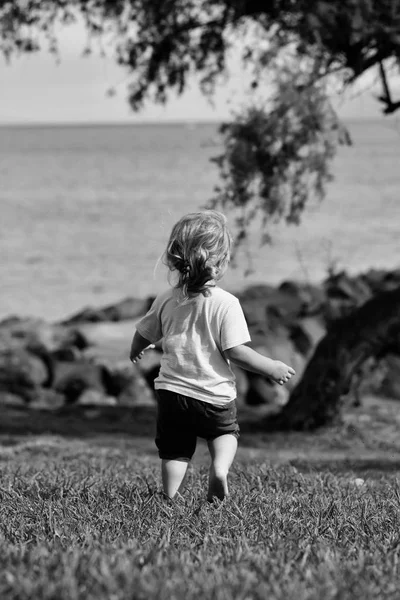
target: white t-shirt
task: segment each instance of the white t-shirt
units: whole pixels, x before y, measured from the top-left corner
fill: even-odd
[[[186,300],[182,299],[182,291],[174,288],[158,295],[149,311],[136,325],[138,333],[154,344],[162,339],[163,352],[159,376],[155,379],[155,389],[165,389],[213,404],[222,406],[236,398],[236,390],[235,377],[230,367],[229,360],[224,356],[223,351],[250,341],[250,335],[240,303],[236,297],[218,287],[210,287],[210,297],[199,294]]]

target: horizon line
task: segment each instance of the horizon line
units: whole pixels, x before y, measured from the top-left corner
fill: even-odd
[[[210,124],[219,124],[230,119],[205,119],[201,117],[197,119],[178,119],[156,120],[151,119],[140,121],[119,120],[89,121],[14,121],[11,122],[0,121],[0,128],[14,128],[59,127],[101,127],[124,126],[149,126],[172,125],[185,125]],[[372,121],[377,121],[385,119],[385,115],[378,115],[376,116],[364,116],[346,117],[342,118],[343,122]]]
[[[46,126],[50,127],[55,126],[119,126],[156,125],[181,124],[214,123],[220,123],[226,119],[199,118],[197,119],[168,119],[164,120],[148,119],[134,121],[126,120],[106,120],[86,121],[82,120],[51,121],[13,121],[9,122],[5,121],[0,121],[0,127],[39,127]]]

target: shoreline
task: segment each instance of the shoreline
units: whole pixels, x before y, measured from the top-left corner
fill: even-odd
[[[161,291],[165,289],[170,285],[165,277],[164,285],[154,286],[146,284],[148,292],[137,296],[129,291],[111,291],[99,293],[81,294],[87,301],[78,301],[69,303],[67,308],[58,310],[57,315],[49,318],[48,311],[29,310],[29,301],[20,299],[25,306],[23,310],[0,310],[0,323],[12,317],[31,318],[42,320],[55,325],[86,309],[91,309],[100,311],[105,307],[117,304],[127,297],[143,302],[149,298],[153,298]],[[229,279],[240,278],[240,274],[235,271],[230,278],[226,276],[218,285],[239,298],[249,288],[264,286],[269,286],[278,288],[287,282],[296,284],[300,286],[309,286],[313,288],[322,288],[328,277],[328,273],[319,278],[312,278],[301,276],[296,278],[288,277],[278,277],[263,278],[257,274],[242,278],[242,285],[233,284]],[[358,278],[371,271],[392,272],[400,271],[400,262],[398,267],[389,268],[381,265],[369,266],[364,269],[350,268],[336,271],[338,273],[344,273],[351,278]],[[32,305],[36,306],[42,306],[41,300],[37,299]],[[51,290],[44,295],[51,296]]]
[[[28,406],[36,409],[53,411],[76,405],[91,412],[89,406],[119,408],[154,406],[154,379],[158,376],[162,351],[160,342],[147,351],[135,370],[129,360],[129,350],[136,323],[150,308],[154,297],[140,298],[126,297],[118,302],[97,308],[87,307],[56,323],[30,317],[10,317],[0,322],[0,404],[7,406]],[[345,272],[332,275],[320,287],[288,280],[277,287],[267,284],[248,286],[238,297],[248,324],[252,347],[262,354],[291,365],[297,375],[284,386],[280,386],[263,377],[235,368],[238,407],[263,407],[275,414],[281,412],[290,399],[293,391],[303,380],[303,375],[319,343],[334,330],[336,322],[342,321],[348,329],[352,313],[375,298],[381,292],[385,294],[384,312],[379,317],[380,335],[393,321],[393,303],[399,295],[400,269],[394,271],[370,270],[353,278]],[[356,365],[346,381],[346,391],[337,391],[348,396],[346,402],[357,404],[366,393],[400,400],[400,358],[382,342],[382,355],[377,362],[372,354],[365,354],[362,364]],[[370,336],[369,321],[364,318],[363,333]],[[361,332],[351,336],[364,340]]]

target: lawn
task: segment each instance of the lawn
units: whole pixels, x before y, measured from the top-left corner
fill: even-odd
[[[352,409],[341,426],[313,434],[250,434],[244,424],[239,452],[230,477],[231,498],[211,506],[205,500],[208,461],[205,444],[200,442],[185,492],[177,501],[166,501],[160,493],[158,461],[151,435],[130,434],[125,424],[101,427],[92,414],[85,431],[68,417],[68,435],[55,420],[43,414],[35,417],[3,418],[0,436],[0,599],[42,599],[67,600],[199,599],[322,600],[400,598],[400,445],[397,403],[372,401],[360,409]]]

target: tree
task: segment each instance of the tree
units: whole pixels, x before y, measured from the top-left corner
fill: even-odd
[[[36,51],[46,43],[50,52],[57,53],[57,28],[83,18],[88,32],[88,53],[97,38],[113,49],[117,62],[130,72],[129,103],[137,111],[149,100],[166,103],[172,92],[183,93],[191,76],[197,76],[204,94],[212,95],[216,84],[225,75],[230,50],[239,44],[243,62],[253,73],[252,86],[256,95],[261,80],[267,76],[275,91],[267,98],[263,98],[220,128],[224,141],[224,153],[214,159],[220,171],[221,183],[211,204],[234,212],[236,216],[235,242],[239,246],[245,239],[251,222],[260,218],[265,242],[268,238],[268,222],[283,219],[290,223],[299,223],[304,208],[311,194],[324,198],[326,185],[331,179],[330,165],[338,143],[351,143],[328,99],[333,75],[341,87],[351,85],[368,70],[378,69],[383,91],[379,99],[386,115],[400,109],[400,100],[392,98],[391,79],[400,66],[400,0],[194,0],[0,0],[0,49],[8,60],[19,53]],[[343,324],[337,323],[318,347],[280,419],[280,426],[311,427],[328,423],[339,410],[341,393],[350,383],[355,368],[372,354],[381,356],[397,347],[392,338],[398,322],[398,294],[393,293],[383,298],[375,298]],[[377,311],[381,317],[375,328],[370,326]]]

